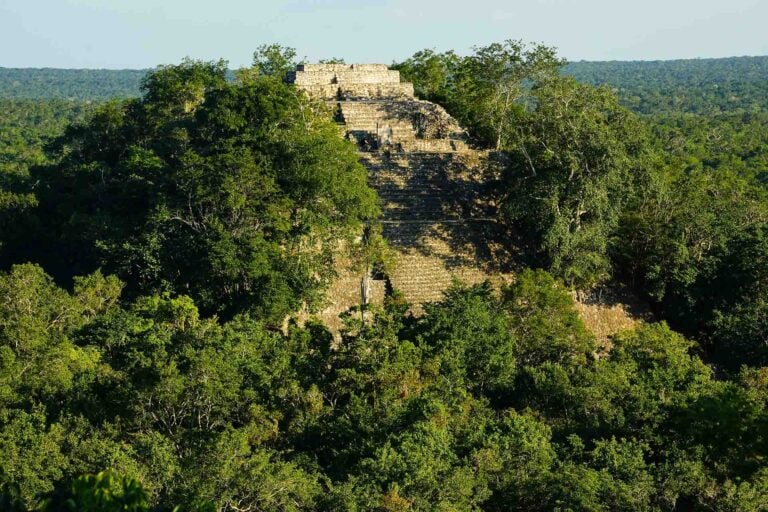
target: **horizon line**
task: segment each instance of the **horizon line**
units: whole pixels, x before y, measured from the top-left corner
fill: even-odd
[[[734,59],[768,58],[768,54],[762,55],[748,55],[735,55],[720,57],[696,57],[680,58],[658,59],[616,59],[600,60],[582,59],[576,60],[566,59],[565,65],[581,63],[652,63],[669,62],[692,61],[708,61]],[[131,68],[133,67],[117,67],[113,68],[105,67],[67,67],[45,66],[27,66],[23,67],[15,66],[6,66],[0,65],[0,70],[54,70],[77,71],[144,71],[151,70],[164,65],[169,65],[169,63],[161,63],[151,67]],[[211,62],[218,60],[224,60],[228,62],[226,59],[196,59],[188,56],[181,59],[191,58],[196,61]],[[350,62],[346,64],[370,64],[379,62]],[[227,68],[230,70],[234,70],[247,68],[248,66]],[[391,64],[381,63],[390,66],[398,63],[394,60]],[[312,61],[306,61],[308,64]]]

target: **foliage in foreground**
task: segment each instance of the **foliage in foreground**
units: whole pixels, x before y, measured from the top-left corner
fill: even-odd
[[[0,305],[0,345],[1,349],[0,456],[4,462],[3,498],[18,508],[76,501],[135,503],[128,510],[202,510],[211,503],[218,510],[710,510],[759,511],[768,498],[768,474],[763,463],[768,449],[768,374],[765,369],[745,369],[732,380],[714,380],[711,369],[690,351],[695,345],[659,323],[614,337],[610,352],[601,351],[582,325],[568,292],[544,271],[522,273],[514,286],[497,295],[487,286],[455,288],[417,320],[404,313],[408,305],[394,297],[368,326],[351,317],[339,349],[330,349],[332,338],[319,324],[281,334],[244,315],[227,322],[201,317],[189,297],[147,296],[125,306],[118,305],[119,282],[97,274],[80,280],[73,294],[59,289],[38,267],[25,264],[0,277],[0,287],[15,294]],[[108,468],[120,475],[82,477]]]

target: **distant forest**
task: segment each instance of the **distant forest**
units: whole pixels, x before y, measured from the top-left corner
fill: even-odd
[[[659,61],[643,61],[573,62],[564,67],[563,72],[573,76],[581,82],[593,85],[607,85],[616,90],[622,105],[640,114],[679,112],[701,114],[712,114],[728,112],[760,112],[768,110],[768,56],[712,59],[698,59]],[[116,98],[140,97],[140,82],[149,70],[140,70],[0,68],[0,99],[54,99],[95,102]]]
[[[101,101],[116,98],[138,97],[140,93],[140,82],[148,70],[65,69],[44,68],[0,68],[0,99],[61,99],[73,101]]]
[[[647,114],[666,112],[680,112],[702,114],[739,111],[765,111],[768,103],[768,56],[755,57],[739,57],[716,59],[700,59],[661,61],[612,62],[576,62],[568,64],[564,69],[564,73],[573,75],[578,81],[593,85],[608,85],[615,88],[623,105],[638,113]]]

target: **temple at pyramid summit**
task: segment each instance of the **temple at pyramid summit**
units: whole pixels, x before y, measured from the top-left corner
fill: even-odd
[[[398,289],[417,310],[424,303],[439,300],[455,279],[470,284],[500,275],[494,265],[494,248],[487,235],[493,228],[493,207],[482,202],[482,189],[495,171],[492,159],[487,152],[473,150],[468,146],[465,132],[441,106],[415,98],[413,84],[401,82],[399,72],[381,64],[302,64],[289,74],[289,81],[313,98],[327,102],[333,110],[343,136],[357,145],[361,162],[368,170],[368,183],[379,194],[383,213],[381,220],[383,235],[396,254],[394,263],[386,275],[366,273],[343,268],[338,269],[339,276],[327,294],[329,303],[321,318],[332,324],[336,316],[356,304],[381,302],[387,290]]]

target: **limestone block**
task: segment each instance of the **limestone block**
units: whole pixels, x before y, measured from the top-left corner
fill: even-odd
[[[319,99],[331,100],[335,99],[342,100],[367,99],[398,98],[406,98],[413,97],[414,93],[413,85],[409,83],[391,83],[389,84],[330,84],[296,85],[301,89],[305,91],[310,96]]]
[[[331,72],[348,71],[371,72],[381,72],[386,71],[390,68],[385,64],[324,64],[310,63],[308,64],[301,64],[297,65],[297,71],[312,72]]]
[[[369,72],[363,73],[351,71],[327,72],[295,72],[292,76],[292,80],[297,86],[308,85],[349,84],[396,84],[400,83],[400,76],[398,71],[388,71],[371,73]]]

